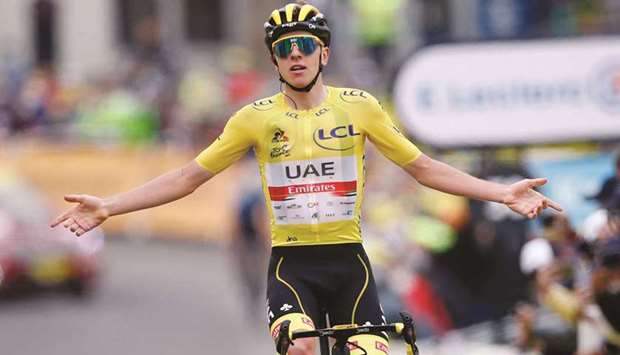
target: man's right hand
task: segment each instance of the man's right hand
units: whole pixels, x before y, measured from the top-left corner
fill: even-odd
[[[64,212],[53,220],[50,225],[52,228],[62,223],[63,226],[71,231],[78,237],[96,227],[105,221],[109,216],[109,212],[105,205],[104,200],[96,196],[84,195],[67,195],[63,198],[68,202],[77,203],[79,204]]]

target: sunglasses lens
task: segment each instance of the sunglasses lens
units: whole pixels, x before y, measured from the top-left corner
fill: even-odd
[[[290,54],[292,51],[292,43],[289,38],[276,43],[274,47],[274,52],[278,57],[283,58],[287,58]]]
[[[284,59],[288,57],[292,53],[294,44],[304,55],[311,55],[317,49],[317,44],[313,37],[293,37],[292,38],[288,38],[278,42],[274,46],[274,53],[279,57]]]
[[[304,55],[311,55],[316,49],[316,43],[314,39],[310,37],[303,37],[298,39],[297,43],[300,50]]]

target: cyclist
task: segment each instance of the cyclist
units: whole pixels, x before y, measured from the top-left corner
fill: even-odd
[[[368,259],[361,244],[360,212],[364,183],[364,145],[367,137],[385,155],[423,185],[449,193],[501,203],[523,215],[533,219],[547,206],[559,211],[561,206],[532,189],[545,183],[546,179],[526,179],[509,186],[479,179],[426,156],[399,131],[374,97],[363,90],[325,86],[321,71],[329,61],[331,33],[325,17],[315,6],[292,3],[272,12],[265,24],[265,41],[281,83],[281,92],[247,105],[230,118],[218,139],[188,164],[154,179],[135,189],[107,198],[84,195],[67,195],[64,200],[78,204],[53,220],[52,227],[61,224],[79,236],[113,216],[164,204],[188,195],[205,182],[240,158],[251,148],[255,150],[270,218],[272,247],[267,290],[267,310],[272,337],[277,337],[280,324],[285,320],[291,320],[291,331],[313,329],[322,309],[327,309],[330,324],[380,324],[384,321]],[[388,353],[387,337],[361,334],[350,341],[363,347],[369,355]],[[295,355],[314,354],[317,341],[309,339],[298,339],[288,353]]]

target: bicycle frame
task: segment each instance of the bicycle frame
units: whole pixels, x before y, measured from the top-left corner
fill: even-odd
[[[413,355],[419,355],[419,351],[415,343],[416,338],[413,321],[410,315],[404,313],[400,313],[403,322],[384,325],[346,325],[307,331],[296,331],[291,333],[289,327],[291,322],[287,321],[282,323],[278,337],[276,341],[276,347],[279,354],[284,355],[287,353],[288,349],[295,339],[317,337],[320,339],[326,339],[331,338],[336,340],[332,348],[330,354],[329,349],[325,352],[324,348],[321,349],[321,355],[349,355],[350,353],[349,346],[357,346],[347,341],[352,336],[362,334],[379,334],[383,332],[389,332],[401,335],[408,345],[408,349],[407,353]],[[358,347],[365,353],[365,349]]]

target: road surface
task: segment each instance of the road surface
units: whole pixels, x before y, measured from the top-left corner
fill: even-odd
[[[252,319],[244,315],[244,308],[232,262],[222,248],[207,245],[164,242],[141,242],[114,239],[108,240],[103,257],[104,271],[98,289],[90,298],[80,299],[61,292],[43,292],[19,299],[1,300],[0,305],[0,355],[148,355],[275,354],[264,319]]]

